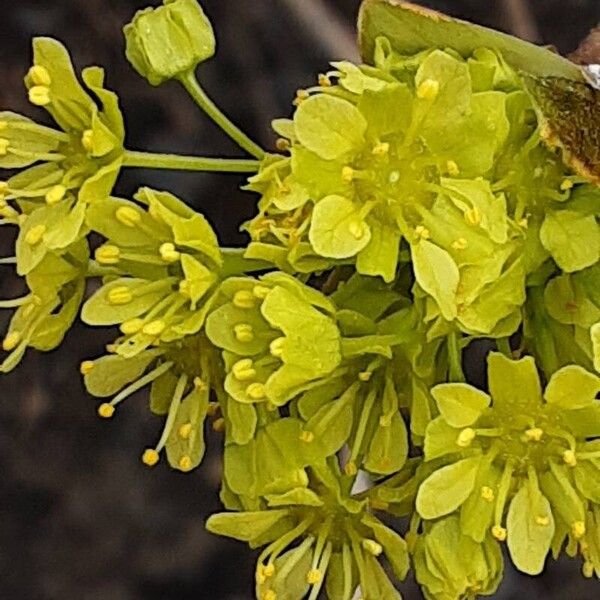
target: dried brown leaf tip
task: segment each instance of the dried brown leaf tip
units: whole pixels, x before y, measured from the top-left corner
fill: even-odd
[[[579,47],[569,58],[575,63],[583,65],[600,64],[600,25],[593,29],[585,40],[581,43]]]
[[[542,136],[549,146],[562,149],[565,160],[576,172],[592,182],[600,185],[600,91],[586,84],[566,79],[554,77],[537,78],[526,76],[527,87],[537,107],[540,119]]]

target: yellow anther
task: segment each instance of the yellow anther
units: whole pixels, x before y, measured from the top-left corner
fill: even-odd
[[[216,416],[219,411],[220,407],[218,403],[216,402],[210,402],[207,409],[207,416],[212,417]]]
[[[352,182],[354,178],[354,174],[355,172],[353,168],[349,166],[344,166],[342,169],[342,180],[348,183]]]
[[[568,466],[573,467],[577,466],[577,460],[575,452],[572,450],[566,450],[562,455],[564,463],[568,465]]]
[[[159,462],[160,458],[159,453],[154,449],[146,449],[142,456],[142,462],[146,465],[150,467],[155,466]]]
[[[368,382],[371,380],[373,372],[369,371],[363,371],[358,374],[358,377],[360,381],[364,382]]]
[[[330,77],[325,74],[319,74],[318,78],[318,82],[319,86],[324,87],[330,87],[332,86],[332,82],[330,78]]]
[[[526,216],[518,221],[518,225],[524,229],[528,229],[529,224],[529,220]]]
[[[254,341],[254,334],[252,325],[245,323],[234,325],[234,333],[237,340],[243,343],[248,343]]]
[[[163,243],[159,249],[159,253],[163,261],[170,263],[178,262],[182,254],[178,251],[177,251],[173,243]]]
[[[561,183],[560,188],[562,191],[567,191],[571,190],[574,186],[574,184],[571,180],[567,179],[566,179]]]
[[[535,519],[535,523],[539,526],[540,526],[544,527],[549,525],[550,524],[550,520],[548,516],[536,516]]]
[[[268,578],[273,577],[276,571],[274,563],[270,563],[266,565],[265,564],[263,572],[265,577]]]
[[[142,319],[138,318],[134,318],[123,322],[120,326],[120,331],[125,335],[134,335],[140,331],[141,331],[145,323]]]
[[[46,106],[51,103],[50,90],[47,86],[40,85],[36,85],[31,88],[28,95],[31,103],[37,106]]]
[[[263,600],[277,600],[277,595],[275,591],[271,590],[267,590],[264,595],[263,598]]]
[[[215,432],[219,433],[223,433],[225,430],[226,426],[225,419],[221,417],[217,419],[212,423],[212,427]]]
[[[26,243],[32,246],[39,244],[42,240],[47,230],[46,226],[44,224],[40,224],[33,227],[26,233],[25,238]]]
[[[188,471],[192,469],[193,465],[191,458],[189,456],[185,455],[179,460],[179,468],[184,471]]]
[[[133,299],[133,295],[129,288],[125,286],[118,286],[108,291],[107,298],[109,304],[116,305],[122,305],[130,303]]]
[[[246,389],[246,393],[251,399],[256,400],[263,400],[266,396],[266,390],[265,385],[261,383],[256,382],[249,385]]]
[[[353,461],[348,461],[344,467],[344,471],[346,475],[350,476],[354,476],[357,474],[358,470],[355,462]]]
[[[112,354],[116,353],[119,347],[118,345],[113,343],[114,344],[107,344],[105,347],[106,352]]]
[[[575,539],[579,539],[583,537],[586,533],[586,524],[582,521],[574,521],[571,527],[572,534]]]
[[[284,138],[278,138],[276,141],[276,147],[278,151],[284,152],[288,151],[291,147],[290,141]]]
[[[195,377],[193,381],[194,386],[199,390],[204,390],[208,389],[208,387],[201,377]]]
[[[384,156],[388,154],[390,149],[390,144],[386,142],[384,143],[379,143],[375,145],[371,153],[375,156]]]
[[[452,160],[448,160],[446,166],[448,174],[452,176],[456,176],[460,174],[460,170],[456,162]]]
[[[8,153],[8,149],[10,144],[9,140],[4,138],[0,138],[0,156],[4,156]]]
[[[120,249],[116,246],[109,244],[105,244],[97,249],[95,253],[95,258],[97,262],[103,265],[114,265],[119,263],[120,259]]]
[[[418,225],[415,229],[415,233],[418,239],[428,240],[431,237],[430,232],[427,228],[421,225]]]
[[[256,371],[253,366],[254,364],[252,359],[246,358],[238,361],[234,364],[232,368],[232,372],[235,378],[239,381],[247,381],[253,379],[256,375]]]
[[[183,424],[180,428],[179,427],[178,434],[180,438],[185,440],[189,439],[190,436],[192,431],[192,423],[187,423]]]
[[[10,189],[7,181],[0,181],[0,196],[8,194]]]
[[[507,530],[503,527],[499,525],[494,525],[491,531],[494,538],[501,542],[504,542],[507,538]]]
[[[399,171],[395,170],[390,173],[388,177],[388,182],[391,184],[396,184],[400,181],[401,175]]]
[[[389,503],[378,498],[370,498],[369,501],[371,508],[374,510],[388,511],[389,509]]]
[[[18,331],[12,331],[7,334],[2,343],[2,347],[4,351],[9,352],[13,350],[18,346],[22,339],[22,334]]]
[[[46,193],[45,198],[47,205],[54,205],[58,203],[63,200],[67,192],[66,186],[61,185],[55,185]]]
[[[248,290],[240,290],[235,293],[232,301],[234,305],[238,308],[245,309],[252,309],[255,305],[256,299],[252,292]]]
[[[366,232],[365,224],[361,221],[356,220],[349,223],[348,228],[349,233],[356,239],[359,240],[365,236]]]
[[[465,238],[459,238],[452,243],[452,248],[455,250],[460,251],[464,250],[468,248],[468,240]]]
[[[298,106],[304,101],[310,97],[310,93],[307,90],[301,89],[296,92],[296,96],[294,102],[292,103],[296,106]]]
[[[432,79],[427,79],[418,86],[417,91],[417,96],[419,99],[431,101],[435,100],[439,93],[440,87],[439,81]]]
[[[525,431],[525,437],[527,441],[535,442],[539,442],[542,438],[544,433],[542,429],[538,427],[534,427]]]
[[[81,139],[81,143],[84,149],[89,153],[93,152],[94,146],[94,132],[90,129],[86,129],[82,134]]]
[[[585,578],[590,579],[594,576],[595,570],[594,565],[591,561],[586,561],[583,565],[582,570],[582,574]]]
[[[371,539],[362,539],[362,547],[368,552],[372,555],[377,557],[382,554],[383,548],[380,544],[375,541]]]
[[[102,403],[98,408],[98,415],[104,419],[108,419],[112,418],[115,412],[115,407],[108,403]]]
[[[481,489],[481,497],[487,502],[493,502],[495,498],[495,495],[493,489],[488,486],[483,486]]]
[[[123,206],[116,209],[115,216],[118,221],[124,225],[130,227],[135,227],[141,220],[141,216],[138,211],[131,207],[127,206]]]
[[[464,428],[460,433],[457,438],[456,443],[459,447],[465,448],[470,446],[476,437],[476,432],[471,428]]]
[[[544,169],[541,167],[536,167],[534,170],[533,175],[534,179],[537,179],[543,176],[544,172]]]
[[[307,577],[307,583],[310,585],[315,585],[321,582],[323,576],[321,571],[317,569],[312,569],[308,572]]]
[[[481,211],[476,207],[473,208],[468,210],[464,214],[464,218],[467,223],[472,226],[480,226],[482,219]]]
[[[40,65],[35,65],[30,68],[28,72],[28,76],[32,83],[37,86],[43,86],[48,87],[51,85],[52,81],[50,74],[46,68]]]
[[[95,366],[94,362],[90,360],[86,360],[88,361],[83,361],[80,365],[80,371],[81,375],[85,376],[90,374],[93,370]]]
[[[285,337],[277,338],[271,342],[269,348],[271,355],[277,358],[281,358],[284,352],[286,339]]]
[[[160,320],[156,320],[150,322],[143,326],[142,331],[145,334],[153,337],[157,337],[161,335],[165,330],[167,325],[164,321]]]
[[[261,285],[257,285],[253,288],[252,292],[255,297],[261,300],[267,299],[266,298],[271,291],[271,288]]]
[[[311,443],[314,441],[315,437],[313,432],[309,431],[302,431],[300,435],[300,440],[306,443]]]

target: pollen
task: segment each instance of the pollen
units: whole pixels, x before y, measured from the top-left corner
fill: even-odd
[[[563,454],[562,456],[563,460],[568,466],[573,467],[577,466],[577,459],[574,451],[572,450],[566,450]]]
[[[275,565],[272,563],[268,563],[270,564],[265,565],[263,571],[265,577],[268,578],[274,576],[275,572]]]
[[[271,355],[277,358],[281,358],[283,355],[285,347],[285,343],[286,339],[285,337],[281,337],[274,340],[270,343],[269,349]]]
[[[181,439],[188,440],[191,434],[192,430],[192,423],[189,422],[184,424],[179,428],[178,433],[178,434]]]
[[[154,449],[146,449],[142,456],[142,462],[146,465],[150,467],[154,467],[159,462],[160,458],[159,453]]]
[[[563,191],[567,191],[571,190],[574,186],[574,182],[569,179],[564,179],[559,188]]]
[[[459,238],[452,243],[452,248],[455,250],[460,251],[464,250],[468,248],[468,240],[465,238]]]
[[[548,516],[536,516],[535,519],[535,523],[539,526],[545,527],[549,525],[550,524],[550,520]]]
[[[383,547],[375,541],[371,539],[362,539],[362,547],[368,552],[372,555],[376,557],[381,555],[383,551]]]
[[[9,140],[4,138],[0,138],[0,156],[4,156],[8,153],[8,149],[10,144]]]
[[[140,331],[144,326],[144,321],[139,318],[134,318],[126,321],[122,323],[120,327],[120,331],[125,335],[134,335]]]
[[[346,475],[350,476],[354,476],[357,474],[358,470],[355,462],[353,461],[348,461],[344,467],[344,471]]]
[[[250,309],[254,307],[256,298],[251,291],[247,290],[240,290],[235,293],[233,299],[233,303],[237,308],[246,309]]]
[[[317,569],[312,569],[308,572],[306,580],[308,584],[311,585],[315,585],[321,582],[323,576],[321,571]]]
[[[349,224],[348,228],[349,232],[355,239],[360,240],[364,237],[366,233],[365,224],[360,221],[354,221]]]
[[[324,87],[330,87],[332,86],[332,82],[329,76],[325,74],[319,74],[318,78],[318,82],[319,86]]]
[[[173,243],[163,243],[159,249],[159,253],[163,261],[167,263],[174,263],[180,260],[181,254],[179,251],[177,251]]]
[[[527,441],[538,442],[542,439],[544,432],[541,428],[535,427],[529,429],[525,431],[525,437]]]
[[[267,297],[271,290],[271,289],[265,286],[261,285],[257,285],[253,288],[252,292],[254,296],[258,299],[263,300]]]
[[[40,65],[35,65],[30,68],[28,72],[28,76],[32,83],[37,86],[43,86],[48,87],[51,85],[52,81],[50,74],[46,68]]]
[[[418,239],[428,240],[431,236],[430,231],[425,227],[421,225],[418,225],[415,229],[415,233]]]
[[[136,210],[131,207],[123,206],[116,209],[115,216],[118,221],[124,225],[132,228],[136,226],[141,220],[141,216]]]
[[[249,343],[253,341],[255,336],[254,335],[252,324],[242,323],[234,326],[234,332],[236,339],[240,342],[245,343]]]
[[[375,145],[371,153],[375,156],[385,156],[389,154],[390,148],[390,144],[386,142],[384,143],[379,143]]]
[[[115,407],[108,403],[104,403],[99,406],[98,410],[98,414],[102,419],[108,419],[112,418],[115,412]]]
[[[120,250],[117,246],[106,244],[97,249],[95,253],[95,258],[97,262],[103,265],[114,265],[119,263],[120,259]]]
[[[472,226],[480,226],[482,219],[481,211],[476,207],[468,210],[464,213],[465,222]]]
[[[46,203],[49,205],[54,205],[58,203],[63,200],[67,192],[66,186],[61,185],[56,185],[47,192],[45,196]]]
[[[89,153],[93,152],[94,146],[94,132],[90,129],[86,129],[82,134],[81,139],[81,143],[84,149]]]
[[[266,396],[266,389],[264,384],[256,382],[249,385],[246,389],[246,393],[251,399],[256,400],[263,400]]]
[[[232,368],[232,372],[235,378],[239,381],[247,381],[253,379],[256,375],[256,371],[253,366],[254,364],[252,359],[246,358],[247,359],[242,359],[235,363]]]
[[[417,97],[423,100],[432,101],[436,99],[438,95],[440,90],[440,85],[438,80],[432,79],[427,79],[418,86],[417,91]]]
[[[142,332],[147,335],[155,337],[159,336],[163,333],[167,326],[165,322],[161,320],[155,320],[148,323],[142,328]]]
[[[85,376],[90,374],[93,370],[96,364],[92,361],[88,360],[87,361],[83,361],[80,365],[80,373]]]
[[[464,428],[460,433],[457,438],[456,443],[459,446],[463,448],[468,448],[476,437],[476,432],[471,428]]]
[[[194,386],[199,390],[204,390],[208,389],[208,387],[201,377],[195,377],[193,381]]]
[[[576,521],[572,524],[571,529],[574,538],[576,539],[580,539],[581,538],[585,535],[586,531],[586,526],[584,522],[582,521]]]
[[[314,441],[315,437],[313,432],[309,431],[302,431],[299,439],[303,442],[307,443],[311,443]]]
[[[119,286],[110,290],[107,295],[107,299],[109,304],[116,305],[124,305],[130,303],[133,299],[133,295],[129,288],[125,286]]]
[[[495,495],[493,489],[488,486],[483,486],[481,489],[481,498],[487,502],[493,502],[495,498]]]
[[[446,165],[447,171],[449,175],[453,176],[457,176],[460,174],[460,170],[456,162],[452,160],[448,160]]]
[[[354,174],[355,172],[353,168],[349,166],[344,166],[342,169],[342,174],[341,176],[343,181],[347,183],[351,183],[354,179]]]
[[[28,95],[31,103],[37,106],[46,106],[51,103],[50,90],[47,86],[40,85],[36,85],[31,88]]]
[[[2,347],[4,351],[9,352],[15,349],[20,343],[22,338],[22,334],[18,331],[12,331],[7,334],[2,343]]]
[[[222,433],[225,431],[226,427],[225,419],[221,417],[221,418],[216,419],[212,424],[212,426],[213,430],[217,433]]]
[[[494,525],[491,531],[494,538],[501,542],[502,542],[506,541],[507,537],[507,530],[503,527],[499,525]]]
[[[178,464],[181,470],[186,471],[188,471],[192,469],[193,465],[191,458],[189,456],[185,455],[186,456],[181,457]]]
[[[26,243],[32,246],[39,244],[42,240],[45,234],[47,229],[44,224],[40,224],[33,227],[29,230],[25,236]]]

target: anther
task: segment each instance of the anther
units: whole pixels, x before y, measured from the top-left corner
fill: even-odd
[[[13,350],[18,346],[22,339],[22,334],[18,331],[12,331],[7,334],[2,343],[2,347],[4,351],[9,352]]]
[[[354,476],[357,474],[358,470],[355,462],[351,460],[352,461],[348,461],[344,467],[344,471],[347,476]]]
[[[542,438],[544,433],[542,429],[538,427],[534,427],[525,431],[525,437],[527,441],[535,442],[539,442]]]
[[[448,174],[452,176],[457,176],[460,174],[460,170],[456,162],[452,160],[448,160],[446,166]]]
[[[66,186],[61,185],[55,185],[46,193],[45,198],[47,205],[54,205],[58,203],[63,200],[67,192]]]
[[[430,232],[427,228],[422,225],[418,225],[415,229],[415,233],[418,239],[428,240],[431,237]]]
[[[197,390],[204,390],[208,389],[208,385],[206,383],[202,378],[198,376],[194,378],[193,383]]]
[[[179,465],[180,469],[184,471],[188,471],[192,469],[193,464],[191,459],[189,456],[185,455],[179,460]]]
[[[125,335],[134,335],[140,331],[141,331],[145,323],[142,319],[138,318],[134,318],[128,320],[124,322],[120,325],[120,331]]]
[[[33,65],[28,72],[28,76],[32,83],[37,86],[44,86],[48,87],[51,85],[52,81],[50,74],[46,68],[40,65]]]
[[[215,402],[210,402],[207,409],[207,416],[211,417],[215,417],[218,413],[220,409],[219,403]]]
[[[481,489],[481,498],[487,502],[493,502],[495,498],[495,495],[493,489],[488,486],[483,486]]]
[[[467,223],[472,226],[480,226],[482,219],[481,211],[476,207],[473,208],[468,210],[464,214],[464,218]]]
[[[535,519],[535,523],[539,526],[540,526],[544,527],[549,525],[550,521],[549,517],[545,516],[536,516]]]
[[[321,582],[323,576],[320,570],[316,569],[312,569],[308,572],[307,577],[307,583],[310,585],[315,585]]]
[[[470,446],[476,437],[476,433],[474,429],[470,428],[464,428],[460,433],[457,438],[456,443],[459,447],[466,448]]]
[[[362,382],[368,382],[371,380],[373,373],[370,371],[363,371],[358,374],[358,379]]]
[[[564,179],[559,188],[563,191],[567,191],[571,190],[574,186],[574,182],[569,179]]]
[[[31,103],[37,106],[46,106],[51,103],[50,93],[50,89],[46,86],[40,85],[36,85],[31,88],[28,95]]]
[[[507,537],[507,530],[503,527],[499,525],[494,525],[491,531],[494,538],[501,542],[502,542],[506,541]]]
[[[271,289],[265,286],[261,285],[255,285],[252,291],[252,294],[258,299],[262,300],[266,299],[266,298],[271,291]]]
[[[563,460],[568,466],[573,467],[577,466],[577,460],[575,452],[572,450],[568,450],[564,451],[562,456]]]
[[[4,156],[8,153],[8,149],[10,144],[9,140],[4,138],[0,138],[0,156]]]
[[[265,385],[261,383],[256,382],[249,385],[246,389],[246,393],[251,399],[256,400],[263,400],[266,396],[266,390]]]
[[[267,590],[264,595],[263,598],[263,600],[277,600],[277,595],[275,591],[271,590]]]
[[[25,236],[26,243],[32,246],[39,244],[42,240],[45,234],[47,229],[44,224],[40,224],[33,227],[29,230]]]
[[[393,185],[399,182],[401,176],[399,171],[395,170],[390,173],[388,178],[388,182]]]
[[[192,423],[187,422],[189,423],[182,424],[178,431],[178,434],[180,438],[185,440],[189,439],[190,436],[192,431]]]
[[[126,206],[122,206],[117,209],[115,213],[116,219],[121,223],[129,227],[135,227],[141,220],[141,216],[136,210],[131,207]]]
[[[528,229],[529,224],[529,220],[526,216],[518,221],[518,225],[524,229]]]
[[[417,91],[417,98],[424,100],[432,101],[436,99],[439,93],[440,87],[439,81],[432,79],[427,79],[418,86]]]
[[[225,430],[226,426],[225,419],[221,417],[221,418],[216,419],[212,424],[212,426],[213,430],[217,433],[223,433]]]
[[[108,419],[112,418],[115,412],[115,407],[108,403],[102,403],[98,408],[98,415],[104,419]]]
[[[390,144],[386,142],[384,143],[379,143],[375,145],[371,153],[375,156],[386,156],[389,152],[390,148]]]
[[[120,259],[120,249],[116,246],[109,244],[105,244],[97,249],[95,253],[95,258],[97,262],[103,265],[114,265],[119,263]]]
[[[235,378],[239,381],[247,381],[253,379],[256,375],[256,371],[253,367],[253,363],[252,359],[246,358],[247,359],[242,359],[235,363],[232,368],[232,372]]]
[[[277,358],[281,358],[284,352],[286,339],[285,337],[277,338],[270,343],[269,349],[271,355]]]
[[[307,90],[301,89],[297,91],[295,99],[293,103],[296,106],[298,106],[304,101],[310,97],[310,93]]]
[[[255,336],[254,335],[252,324],[242,323],[234,326],[234,332],[236,339],[240,342],[244,343],[248,343],[253,341]]]
[[[167,263],[173,263],[179,261],[181,254],[179,251],[177,251],[173,243],[163,243],[159,249],[159,253],[163,261]]]
[[[125,286],[118,286],[108,291],[107,298],[109,304],[116,305],[122,305],[130,303],[133,299],[133,295],[129,288]]]
[[[571,529],[574,538],[576,539],[580,539],[581,538],[585,535],[586,531],[586,526],[584,522],[582,521],[576,521],[572,524]]]
[[[593,563],[589,561],[585,561],[583,565],[582,570],[582,574],[585,578],[590,579],[594,576],[595,570]]]
[[[161,320],[156,320],[150,322],[143,326],[142,331],[145,334],[154,337],[158,337],[163,333],[166,328],[166,323]]]
[[[154,449],[146,449],[142,456],[142,462],[149,467],[154,467],[159,462],[160,458],[159,453]]]
[[[278,138],[276,141],[276,147],[278,151],[284,152],[288,151],[291,147],[290,141],[284,138]]]
[[[459,251],[467,249],[468,245],[468,242],[466,238],[460,238],[456,240],[451,245],[453,249]]]
[[[347,183],[351,183],[353,181],[355,172],[353,168],[349,166],[344,166],[342,169],[342,174],[341,176],[343,181]]]
[[[319,74],[318,78],[318,82],[319,86],[324,87],[330,87],[332,86],[332,82],[330,78],[330,77],[325,74]]]
[[[93,370],[95,366],[95,362],[88,360],[87,361],[83,361],[80,365],[80,371],[81,375],[85,376],[90,374]]]
[[[90,129],[86,129],[82,134],[81,139],[81,143],[84,149],[89,153],[93,152],[94,146],[94,132]]]
[[[301,431],[300,437],[299,439],[303,442],[307,443],[311,443],[314,441],[315,437],[313,432],[304,430],[306,431]]]
[[[349,223],[348,228],[349,233],[356,239],[358,240],[362,239],[365,235],[366,231],[365,224],[361,221],[356,220]]]
[[[269,578],[275,575],[275,565],[272,563],[270,563],[266,565],[265,564],[263,572],[266,578]]]
[[[362,547],[368,552],[372,555],[376,557],[382,554],[384,548],[380,544],[375,541],[371,539],[362,539]]]
[[[254,307],[256,298],[251,291],[247,290],[240,290],[235,293],[232,301],[234,305],[238,308],[245,309],[250,309]]]

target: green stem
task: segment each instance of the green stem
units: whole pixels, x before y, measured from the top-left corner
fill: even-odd
[[[464,383],[466,380],[462,366],[462,351],[460,341],[460,337],[457,332],[453,332],[448,336],[447,340],[449,367],[449,377],[451,382],[459,382]]]
[[[273,269],[273,265],[266,261],[244,258],[245,248],[221,248],[224,259],[224,263],[220,271],[223,278],[237,275],[241,275],[255,272]]]
[[[243,149],[258,159],[262,159],[265,154],[264,150],[254,142],[228,118],[227,118],[209,97],[200,85],[195,76],[194,72],[191,71],[181,76],[180,81],[184,87],[203,111],[232,139]]]
[[[192,171],[236,173],[256,173],[259,168],[259,162],[255,160],[210,158],[203,157],[153,153],[126,150],[124,154],[123,167],[135,167],[157,169]]]
[[[499,351],[509,358],[513,358],[512,349],[510,343],[510,338],[506,337],[504,338],[500,338],[496,339],[496,343],[498,351]]]

